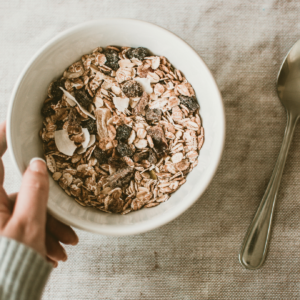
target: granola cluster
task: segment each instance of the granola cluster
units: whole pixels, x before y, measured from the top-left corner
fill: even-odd
[[[144,207],[150,208],[168,200],[171,194],[186,182],[186,177],[197,164],[198,153],[204,143],[204,132],[199,114],[199,107],[194,90],[180,71],[176,69],[163,57],[152,55],[148,49],[110,46],[104,49],[99,47],[90,54],[83,55],[80,61],[75,62],[64,72],[62,77],[52,82],[49,87],[48,94],[41,111],[44,119],[40,135],[48,168],[54,179],[68,195],[72,196],[80,205],[94,207],[105,212],[126,214]]]

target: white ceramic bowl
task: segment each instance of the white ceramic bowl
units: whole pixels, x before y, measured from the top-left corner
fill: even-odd
[[[205,64],[195,51],[187,44],[171,32],[152,24],[141,21],[129,19],[101,19],[76,26],[58,35],[50,41],[36,53],[26,66],[16,82],[11,98],[8,112],[7,133],[8,146],[14,163],[21,175],[32,158],[38,156],[43,157],[42,144],[39,138],[38,133],[42,125],[42,118],[40,112],[50,82],[57,77],[72,63],[98,46],[117,45],[136,47],[141,46],[148,48],[155,54],[166,56],[174,66],[183,72],[196,91],[196,95],[200,104],[200,111],[205,131],[205,143],[200,153],[198,166],[188,175],[186,183],[166,202],[154,208],[144,209],[125,215],[108,214],[89,208],[82,207],[66,194],[50,176],[50,191],[48,207],[51,214],[65,223],[84,230],[102,234],[120,236],[141,233],[151,230],[167,223],[176,218],[191,206],[203,193],[211,181],[216,171],[222,155],[225,137],[225,117],[222,99],[214,78]]]

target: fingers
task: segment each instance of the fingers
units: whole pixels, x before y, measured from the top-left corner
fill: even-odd
[[[7,148],[6,137],[6,121],[5,121],[0,124],[0,157],[2,157],[5,152]]]
[[[48,215],[47,218],[47,222],[46,227],[49,232],[59,241],[65,244],[73,245],[77,244],[79,240],[77,235],[71,227],[64,224],[54,218],[50,215]]]
[[[46,211],[49,189],[49,182],[47,170],[45,162],[40,159],[36,159],[31,161],[31,162],[25,173],[24,173],[20,191],[17,198],[12,218],[23,222],[33,222],[39,226],[41,231],[44,232],[45,230],[46,218]]]
[[[47,234],[46,237],[46,245],[47,255],[51,260],[58,261],[66,261],[67,259],[67,255],[65,250],[61,244],[50,234]]]
[[[6,123],[5,121],[0,124],[0,185],[3,185],[4,179],[4,166],[1,158],[5,152],[7,148],[6,137]]]
[[[11,216],[10,203],[10,202],[6,193],[3,187],[3,186],[0,185],[0,229],[3,229],[7,223]]]
[[[58,262],[54,260],[50,259],[52,258],[46,257],[47,261],[52,264],[54,268],[57,268],[58,264]]]

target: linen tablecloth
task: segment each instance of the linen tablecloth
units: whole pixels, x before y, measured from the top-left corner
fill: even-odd
[[[285,112],[277,97],[275,88],[276,76],[283,58],[289,49],[300,37],[300,2],[296,0],[285,1],[271,0],[258,1],[250,0],[184,0],[180,1],[168,0],[63,1],[59,0],[43,1],[39,0],[21,1],[0,1],[0,122],[5,119],[10,95],[17,76],[31,56],[48,40],[62,31],[82,22],[103,17],[126,17],[149,21],[170,30],[188,42],[200,55],[211,70],[219,86],[225,103],[227,129],[225,150],[217,173],[208,189],[195,205],[176,220],[156,230],[136,236],[118,238],[101,236],[79,231],[80,242],[77,247],[67,247],[69,259],[54,270],[44,292],[43,299],[65,300],[70,299],[248,299],[300,299],[300,294],[300,201],[300,173],[300,129],[296,129],[284,172],[278,198],[270,248],[265,266],[257,271],[247,271],[238,263],[238,253],[242,240],[263,195],[272,172],[281,144],[286,122]],[[10,158],[6,153],[4,160],[6,167],[6,179],[5,186],[9,192],[17,191],[20,184],[16,171],[12,165]]]

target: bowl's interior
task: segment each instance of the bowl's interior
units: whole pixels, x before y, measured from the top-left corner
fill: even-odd
[[[190,206],[202,194],[212,178],[220,159],[224,141],[224,113],[221,97],[215,82],[207,67],[194,51],[178,37],[159,27],[141,21],[118,19],[105,19],[84,24],[68,31],[60,35],[41,49],[28,65],[21,76],[15,88],[9,113],[8,140],[12,156],[19,170],[23,173],[31,158],[37,156],[43,157],[42,146],[38,133],[42,123],[40,109],[45,98],[48,85],[53,79],[61,75],[65,68],[85,54],[99,46],[120,45],[136,47],[141,46],[149,48],[154,54],[166,56],[174,66],[182,71],[195,90],[200,106],[200,111],[205,131],[205,142],[199,157],[199,164],[189,175],[185,184],[166,202],[154,208],[137,211],[124,216],[105,213],[80,206],[59,187],[57,183],[50,179],[50,194],[48,207],[52,214],[64,222],[83,229],[100,233],[117,235],[130,234],[146,231],[161,225],[173,219]]]

